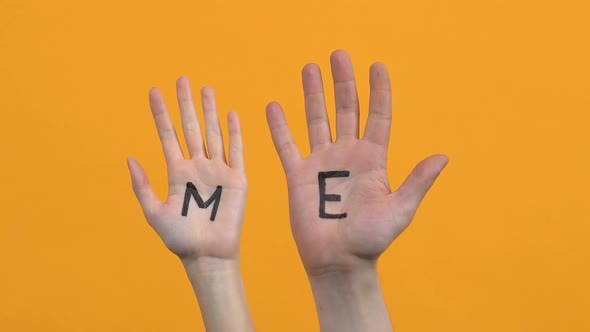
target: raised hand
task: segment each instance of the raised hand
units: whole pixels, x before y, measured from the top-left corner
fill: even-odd
[[[168,248],[181,259],[197,296],[207,331],[250,331],[254,330],[248,307],[240,271],[239,247],[246,199],[247,183],[244,167],[241,131],[237,113],[231,111],[228,116],[229,130],[229,164],[225,156],[222,132],[219,124],[213,88],[206,87],[200,90],[206,128],[207,150],[196,114],[188,78],[182,77],[177,80],[177,94],[184,134],[190,156],[185,159],[161,93],[156,87],[149,92],[150,105],[167,163],[169,184],[169,193],[165,202],[161,202],[152,190],[146,174],[138,162],[132,158],[128,159],[133,188],[148,222],[159,235]]]
[[[357,273],[373,281],[361,283],[364,288],[379,288],[376,276],[376,261],[397,236],[409,225],[421,201],[447,162],[446,156],[434,155],[419,163],[401,186],[395,191],[391,191],[387,171],[387,157],[392,117],[392,101],[390,80],[386,66],[381,63],[374,63],[370,69],[370,102],[368,118],[363,138],[359,138],[359,104],[352,64],[348,55],[342,51],[335,51],[331,57],[331,63],[335,94],[336,114],[336,140],[332,139],[327,113],[320,69],[316,64],[306,65],[302,72],[306,112],[311,154],[303,159],[292,137],[280,105],[273,102],[267,106],[267,118],[274,143],[287,177],[289,193],[291,228],[303,263],[310,278],[319,310],[327,310],[331,306],[342,306],[343,300],[327,289],[343,281],[349,283]],[[374,331],[381,329],[373,325],[356,324],[343,316],[351,317],[351,308],[342,308],[334,320],[320,318],[323,330],[353,330],[356,325],[361,330]],[[350,284],[341,284],[347,294],[355,288]],[[319,280],[328,280],[324,288]],[[381,321],[389,319],[384,312]]]
[[[219,124],[215,98],[213,89],[208,87],[202,89],[201,94],[206,128],[207,146],[206,150],[195,108],[188,79],[182,76],[177,82],[177,95],[180,108],[184,134],[190,156],[185,159],[161,93],[157,88],[153,88],[149,93],[150,104],[168,167],[169,191],[166,202],[161,202],[152,190],[145,172],[137,161],[130,158],[129,163],[134,191],[142,207],[148,222],[160,236],[169,249],[181,258],[209,257],[227,259],[236,258],[239,253],[239,244],[246,198],[247,182],[244,170],[243,151],[239,119],[236,112],[229,113],[229,165],[226,160],[222,132]]]

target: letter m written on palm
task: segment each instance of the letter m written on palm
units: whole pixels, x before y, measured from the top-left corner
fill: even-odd
[[[188,216],[188,209],[191,197],[195,197],[194,198],[199,208],[205,209],[213,203],[213,206],[210,218],[211,221],[214,221],[217,212],[221,197],[222,191],[222,186],[218,185],[212,195],[205,201],[203,200],[194,184],[191,182],[187,182],[186,187],[183,206],[181,216]]]

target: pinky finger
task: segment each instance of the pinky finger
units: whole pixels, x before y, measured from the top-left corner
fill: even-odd
[[[147,175],[138,161],[128,156],[127,161],[131,177],[133,190],[149,222],[150,217],[157,211],[162,204],[154,192],[149,182]]]
[[[284,113],[280,105],[275,102],[270,102],[267,107],[267,119],[273,142],[278,153],[285,172],[286,173],[302,159],[300,152],[293,138],[286,121]]]
[[[229,158],[230,166],[237,169],[244,170],[244,153],[242,137],[240,121],[237,112],[231,111],[228,115],[229,141]]]

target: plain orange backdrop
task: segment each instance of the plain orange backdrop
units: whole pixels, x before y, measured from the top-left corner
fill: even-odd
[[[180,262],[168,251],[145,221],[131,189],[125,157],[134,156],[144,165],[160,197],[167,195],[165,165],[148,105],[148,92],[151,86],[161,87],[177,127],[181,124],[175,97],[175,80],[181,75],[189,75],[195,92],[205,84],[216,88],[224,129],[228,110],[237,109],[242,119],[250,187],[242,244],[243,273],[253,316],[259,331],[317,331],[318,327],[312,295],[289,229],[286,182],[266,126],[264,108],[273,99],[282,103],[296,139],[305,155],[308,151],[300,73],[304,64],[315,61],[323,68],[329,107],[333,110],[329,55],[334,49],[348,50],[355,66],[364,120],[368,101],[368,68],[374,60],[389,65],[394,93],[394,120],[388,165],[392,183],[396,188],[419,160],[433,153],[446,153],[451,161],[424,201],[413,223],[380,259],[380,276],[396,331],[590,331],[590,212],[587,193],[590,186],[590,78],[590,4],[586,1],[481,0],[367,1],[276,1],[262,0],[240,1],[44,1],[0,0],[1,219],[0,224],[0,331],[204,331],[197,304]]]

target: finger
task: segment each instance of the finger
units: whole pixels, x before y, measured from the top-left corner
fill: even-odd
[[[183,153],[178,140],[176,132],[169,115],[162,95],[158,88],[153,87],[150,91],[149,95],[150,105],[162,146],[167,163],[170,164],[177,160],[184,158]]]
[[[385,65],[381,63],[376,63],[371,66],[370,73],[370,98],[369,113],[364,135],[364,139],[387,148],[389,142],[392,119],[392,102],[391,85],[388,71]]]
[[[137,160],[136,160],[128,156],[127,162],[131,177],[133,190],[146,216],[147,217],[152,216],[159,208],[162,204],[154,192],[149,182],[147,175]]]
[[[332,142],[329,121],[326,108],[321,72],[319,67],[315,64],[308,64],[303,68],[302,75],[303,86],[305,98],[305,105],[307,122],[310,145],[312,152],[322,145]]]
[[[177,88],[177,97],[180,109],[184,134],[186,141],[190,157],[192,158],[205,156],[205,152],[204,143],[199,122],[196,113],[189,79],[185,76],[181,76],[176,82]]]
[[[413,216],[424,197],[448,162],[448,158],[444,155],[434,155],[425,159],[418,164],[394,194],[396,194],[405,215]],[[409,217],[408,223],[412,220]]]
[[[223,139],[221,128],[219,122],[216,103],[214,90],[210,87],[204,87],[201,91],[202,103],[206,127],[207,147],[210,160],[220,160],[226,163]]]
[[[331,64],[334,87],[336,110],[337,139],[346,138],[359,138],[359,104],[353,68],[351,60],[347,53],[343,51],[335,51],[331,56]]]
[[[286,173],[296,165],[302,158],[299,149],[295,143],[287,124],[284,113],[280,105],[274,101],[268,104],[266,111],[267,119],[274,145],[279,155],[281,162]]]
[[[240,121],[237,112],[231,111],[228,115],[229,141],[229,158],[230,166],[237,169],[244,170],[244,162],[243,145],[241,129]]]

